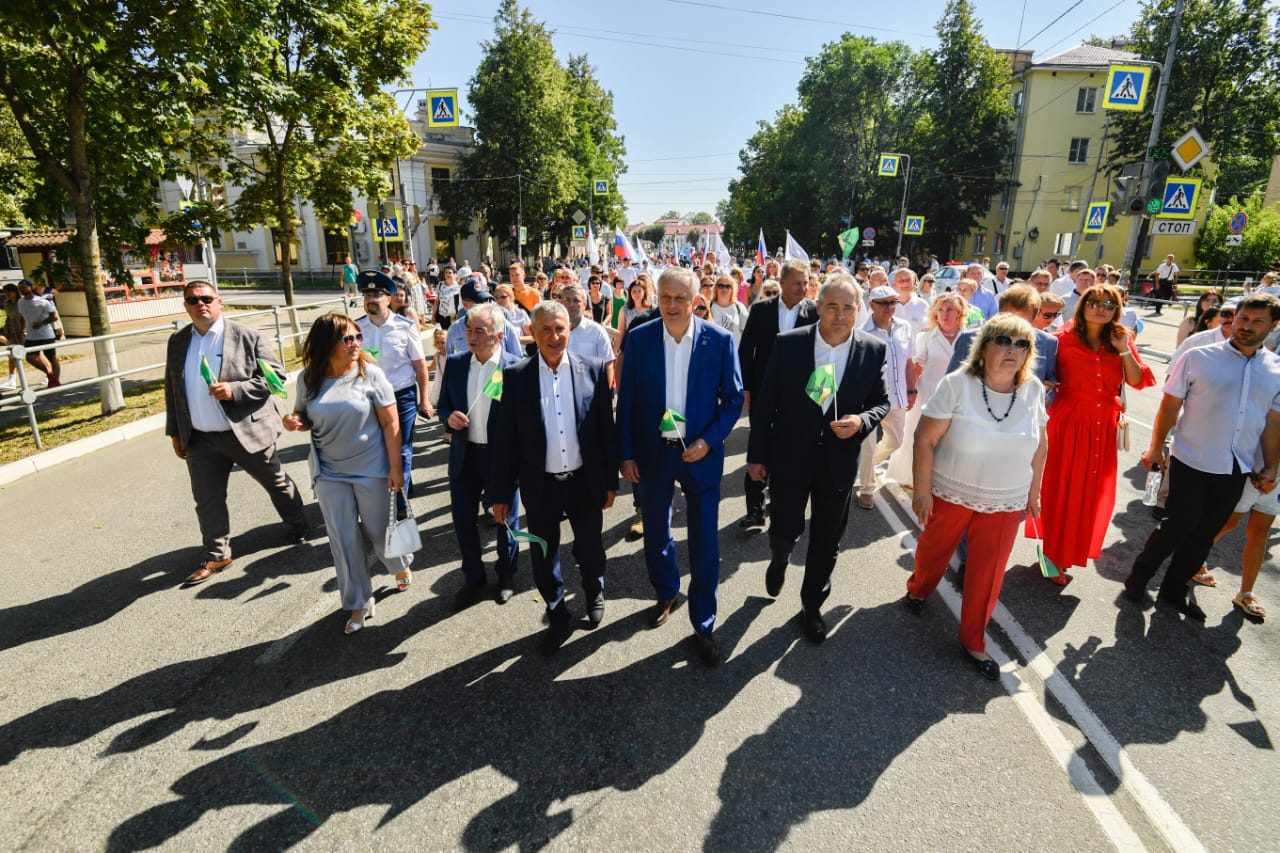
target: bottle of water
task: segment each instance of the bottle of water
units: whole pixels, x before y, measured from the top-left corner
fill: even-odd
[[[1153,464],[1150,472],[1147,474],[1143,499],[1143,504],[1150,507],[1157,505],[1158,495],[1161,486],[1162,478],[1161,470],[1159,464]]]

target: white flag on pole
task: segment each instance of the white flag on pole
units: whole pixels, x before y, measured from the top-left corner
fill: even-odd
[[[599,262],[599,255],[596,243],[595,235],[594,235],[590,224],[587,225],[587,240],[588,260],[591,265],[597,265]]]
[[[727,271],[732,265],[732,257],[722,239],[718,233],[713,236],[713,246],[717,262],[722,269]]]
[[[808,262],[810,259],[808,255],[798,243],[794,240],[788,229],[786,236],[784,254],[784,260],[799,259]]]
[[[638,265],[643,269],[647,269],[651,266],[651,262],[643,246],[643,243],[638,232],[634,236],[634,247],[635,257],[638,261]]]

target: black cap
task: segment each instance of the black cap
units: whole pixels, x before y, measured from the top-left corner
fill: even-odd
[[[362,292],[373,291],[379,291],[394,295],[398,289],[394,280],[382,272],[374,270],[363,270],[356,278]]]

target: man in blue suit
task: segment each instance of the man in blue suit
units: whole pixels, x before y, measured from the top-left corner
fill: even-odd
[[[486,387],[497,373],[501,383],[503,373],[521,360],[502,349],[506,320],[504,312],[495,303],[487,302],[472,306],[463,319],[468,351],[449,356],[438,404],[438,416],[451,436],[448,464],[452,521],[462,558],[463,586],[454,599],[454,611],[463,610],[478,600],[486,585],[477,517],[479,503],[490,479],[493,455],[491,447],[501,409],[501,398],[484,393]],[[518,548],[505,529],[497,535],[497,604],[505,604],[514,594],[514,574],[518,565]],[[517,525],[519,513],[519,494],[516,490],[511,497],[511,517],[513,527]]]
[[[688,500],[690,565],[689,605],[698,653],[711,666],[719,662],[720,653],[714,630],[719,572],[718,511],[724,460],[724,441],[736,423],[743,405],[743,384],[732,336],[719,326],[693,317],[693,301],[698,293],[698,280],[689,269],[669,267],[658,280],[658,296],[661,321],[637,327],[628,337],[618,407],[620,471],[627,480],[644,485],[641,496],[646,565],[658,599],[650,619],[651,628],[662,626],[679,603],[680,580],[670,522],[675,482],[679,482]]]
[[[543,640],[543,654],[555,654],[573,631],[559,561],[560,521],[567,516],[574,535],[573,552],[581,573],[589,623],[593,628],[603,621],[605,554],[602,538],[603,510],[612,506],[618,483],[618,461],[612,410],[612,396],[603,361],[567,352],[571,330],[567,310],[557,302],[540,302],[533,311],[532,324],[538,354],[508,369],[504,375],[504,397],[495,438],[491,491],[495,521],[504,525],[512,515],[517,480],[526,502],[526,522],[529,533],[545,541],[545,549],[536,544],[529,551],[534,577],[547,609],[549,628]]]
[[[1001,293],[998,302],[998,311],[1012,313],[1032,323],[1039,311],[1040,297],[1033,287],[1024,284],[1011,286]],[[1056,368],[1057,340],[1053,335],[1037,329],[1034,342],[1036,361],[1033,371],[1050,392],[1057,383]],[[958,369],[967,357],[978,330],[966,330],[957,336],[952,357],[947,369],[948,373]]]

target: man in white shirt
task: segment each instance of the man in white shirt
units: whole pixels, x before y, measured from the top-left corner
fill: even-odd
[[[596,359],[604,363],[610,386],[614,385],[614,362],[616,357],[608,334],[602,326],[582,313],[587,304],[586,294],[578,284],[569,284],[561,292],[559,302],[564,305],[569,315],[571,332],[568,344],[568,350],[582,356]]]
[[[52,303],[43,297],[35,295],[33,284],[29,279],[22,279],[19,283],[19,297],[16,307],[25,324],[25,342],[28,347],[56,343],[55,325],[58,321],[58,315]],[[60,365],[55,348],[27,353],[26,361],[46,374],[49,388],[57,388],[60,384]]]
[[[1123,597],[1134,602],[1143,602],[1147,586],[1167,557],[1171,559],[1156,602],[1203,623],[1205,612],[1187,598],[1187,584],[1203,564],[1214,539],[1240,498],[1247,477],[1261,494],[1274,490],[1280,458],[1280,357],[1261,346],[1280,318],[1280,301],[1268,294],[1255,294],[1241,300],[1234,316],[1231,340],[1188,350],[1171,365],[1143,464],[1149,470],[1160,462],[1164,440],[1177,422],[1169,464],[1175,476],[1167,506],[1167,515],[1149,537],[1124,586]]]
[[[628,257],[623,259],[622,266],[614,271],[614,275],[622,279],[624,283],[623,293],[625,293],[636,279],[638,272],[633,266],[632,259]]]
[[[1077,304],[1084,293],[1096,283],[1096,274],[1087,264],[1077,261],[1072,264],[1070,273],[1071,283],[1071,289],[1061,294],[1064,299],[1064,308],[1057,327],[1074,318]],[[1077,264],[1083,265],[1077,268]]]
[[[993,293],[998,297],[1003,292],[1014,283],[1009,278],[1009,263],[1002,261],[996,265],[994,278],[988,280]]]
[[[886,345],[884,365],[884,384],[889,397],[890,409],[880,424],[883,434],[880,442],[866,441],[861,445],[859,459],[859,492],[857,501],[860,508],[869,510],[874,507],[874,496],[880,485],[876,467],[885,462],[903,442],[906,411],[914,405],[916,393],[913,383],[908,382],[907,363],[914,355],[914,341],[908,324],[894,316],[899,304],[898,293],[888,286],[878,286],[871,291],[869,298],[871,314],[860,328]]]
[[[892,279],[892,285],[897,294],[899,305],[894,314],[897,319],[907,323],[913,340],[920,331],[927,317],[929,310],[929,303],[916,293],[917,276],[910,268],[900,266],[895,272]]]
[[[1162,301],[1155,303],[1155,310],[1152,316],[1160,316],[1165,302],[1173,302],[1173,292],[1180,270],[1175,261],[1174,254],[1168,254],[1162,263],[1156,267],[1152,274],[1156,281],[1155,298]]]
[[[1082,260],[1074,260],[1070,265],[1067,270],[1063,275],[1052,282],[1050,288],[1051,292],[1064,296],[1072,292],[1076,287],[1075,278],[1080,270],[1089,268],[1088,263]]]
[[[356,320],[363,336],[362,348],[371,355],[391,384],[395,394],[402,441],[402,461],[406,491],[412,496],[412,461],[414,429],[418,415],[431,416],[427,395],[429,377],[419,332],[415,323],[390,311],[390,295],[398,290],[396,282],[381,272],[366,270],[358,276],[367,315]],[[398,503],[404,508],[404,491],[398,495]]]

